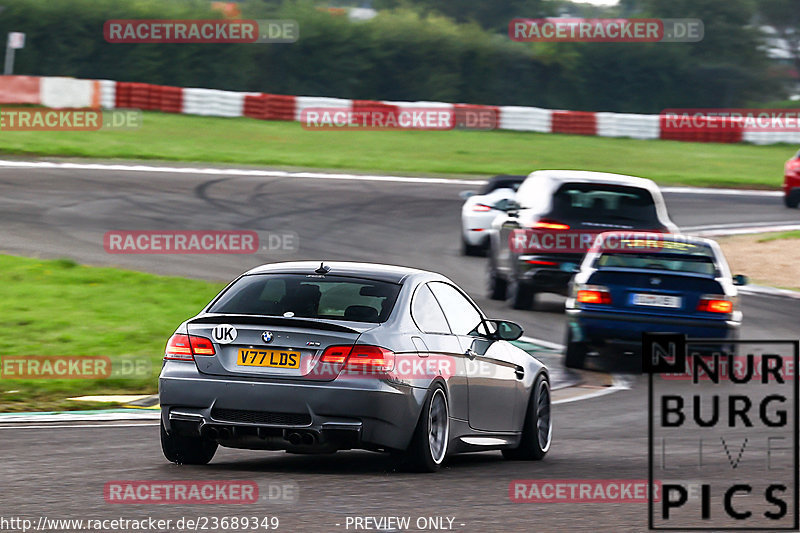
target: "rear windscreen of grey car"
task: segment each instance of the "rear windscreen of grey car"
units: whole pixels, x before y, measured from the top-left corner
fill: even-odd
[[[257,274],[242,277],[227,290],[208,311],[214,313],[315,318],[375,323],[385,322],[389,316],[402,286],[397,284],[345,276],[290,274]]]
[[[632,225],[642,225],[648,227],[660,226],[658,219],[654,200],[650,192],[645,189],[634,187],[581,183],[566,183],[560,187],[553,196],[551,210],[548,216],[560,221],[579,221],[620,222]]]

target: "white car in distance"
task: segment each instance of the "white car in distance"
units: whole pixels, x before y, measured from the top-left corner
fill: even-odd
[[[472,256],[484,255],[488,245],[488,237],[486,231],[490,228],[495,217],[506,210],[509,201],[515,198],[516,191],[527,176],[509,175],[499,175],[489,179],[480,191],[464,191],[459,194],[465,201],[462,207],[462,254]]]

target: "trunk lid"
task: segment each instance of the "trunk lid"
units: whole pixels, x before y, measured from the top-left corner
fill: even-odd
[[[325,349],[331,346],[353,346],[362,333],[378,326],[379,324],[327,320],[245,315],[208,314],[193,319],[187,322],[188,333],[211,339],[214,344],[215,356],[194,355],[198,371],[205,374],[235,377],[329,381],[338,375],[340,368],[319,361]]]

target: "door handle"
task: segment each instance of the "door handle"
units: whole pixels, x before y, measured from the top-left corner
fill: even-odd
[[[523,368],[517,368],[515,371],[516,377],[519,379],[523,379],[524,377],[525,372]]]
[[[478,355],[476,352],[471,349],[468,349],[465,353],[465,354],[470,360],[474,360]]]

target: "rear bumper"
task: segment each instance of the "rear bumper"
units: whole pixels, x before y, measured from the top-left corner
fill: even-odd
[[[641,353],[642,334],[646,332],[655,333],[681,333],[690,338],[709,338],[727,341],[739,339],[740,320],[712,319],[625,315],[573,309],[567,309],[568,325],[573,341],[584,343],[590,351],[595,351],[599,355],[617,356],[626,355],[636,355]]]
[[[259,380],[201,374],[193,364],[178,362],[166,362],[159,379],[159,395],[162,412],[162,422],[167,430],[182,433],[197,433],[211,431],[215,436],[220,428],[231,434],[231,439],[218,441],[224,445],[247,448],[293,449],[288,437],[294,433],[316,436],[316,442],[336,449],[342,447],[405,449],[409,443],[425,398],[426,390],[376,379],[360,378],[311,383],[294,380]]]
[[[470,229],[468,228],[463,231],[463,238],[466,243],[472,246],[478,246],[482,247],[487,248],[489,244],[489,236],[488,232],[484,229],[479,230],[475,229]]]
[[[518,282],[536,287],[537,291],[566,294],[569,283],[574,274],[574,268],[579,266],[583,259],[583,255],[577,254],[556,254],[538,255],[522,255],[517,259],[519,276]],[[529,261],[539,262],[538,264]]]

